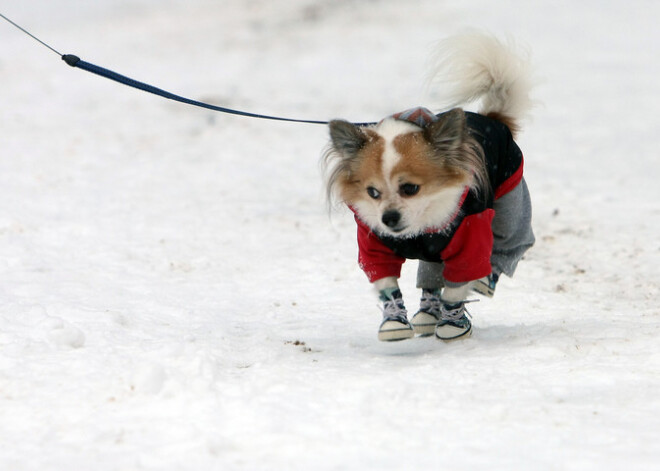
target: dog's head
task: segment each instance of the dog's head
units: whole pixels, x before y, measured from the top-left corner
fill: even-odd
[[[412,237],[430,228],[441,227],[455,213],[460,196],[468,187],[477,188],[485,185],[487,181],[481,148],[468,134],[464,110],[454,109],[427,123],[416,124],[398,118],[387,118],[375,125],[363,127],[341,120],[330,122],[331,143],[326,154],[326,162],[330,168],[327,184],[328,196],[334,195],[353,209],[361,220],[378,234],[399,237]]]

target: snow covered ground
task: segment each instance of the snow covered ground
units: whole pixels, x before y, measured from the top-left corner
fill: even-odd
[[[538,242],[512,279],[502,280],[495,298],[473,305],[474,336],[460,343],[442,344],[431,338],[386,345],[375,340],[380,313],[366,279],[357,266],[353,222],[346,210],[327,217],[318,162],[328,131],[322,126],[275,123],[228,116],[169,102],[65,66],[55,54],[0,21],[0,470],[427,470],[652,470],[660,464],[660,161],[657,157],[660,95],[658,58],[660,3],[651,0],[559,2],[396,0],[121,0],[5,1],[1,11],[61,51],[184,95],[250,111],[313,119],[344,118],[366,122],[415,105],[434,106],[423,86],[425,63],[435,41],[467,26],[508,34],[528,45],[542,81],[535,95],[541,103],[521,137]],[[417,308],[413,262],[405,265],[404,293],[410,310]]]

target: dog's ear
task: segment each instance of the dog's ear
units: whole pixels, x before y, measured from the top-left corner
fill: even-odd
[[[459,108],[455,108],[445,113],[439,115],[439,120],[429,124],[424,130],[424,138],[431,144],[435,151],[442,153],[448,153],[456,150],[463,144],[466,132],[466,119],[465,112]]]
[[[355,156],[360,149],[362,149],[368,140],[368,136],[363,131],[360,127],[344,120],[334,120],[329,123],[329,127],[332,146],[336,152],[349,159]]]

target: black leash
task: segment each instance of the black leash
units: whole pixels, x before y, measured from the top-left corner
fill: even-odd
[[[125,76],[108,69],[87,62],[72,54],[62,54],[58,51],[23,28],[2,14],[0,14],[2,18],[29,36],[61,57],[62,60],[71,67],[78,68],[125,85],[134,88],[168,99],[195,106],[223,113],[261,119],[298,123],[327,125],[330,121],[298,119],[265,115],[247,112],[214,105],[194,100],[177,95],[153,86]],[[363,126],[373,123],[354,123],[357,125]]]

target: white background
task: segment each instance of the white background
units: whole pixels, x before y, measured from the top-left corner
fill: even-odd
[[[660,289],[660,202],[658,146],[660,91],[658,1],[471,1],[155,0],[37,1],[5,2],[0,11],[62,51],[186,96],[255,112],[304,118],[372,121],[413,106],[434,107],[433,94],[424,91],[425,67],[435,41],[466,27],[485,28],[501,36],[509,34],[530,49],[540,82],[533,96],[540,102],[519,140],[526,159],[526,177],[532,194],[537,242],[512,279],[502,279],[494,299],[471,305],[475,335],[461,343],[443,344],[431,338],[386,345],[375,340],[380,317],[375,296],[357,265],[354,223],[346,210],[326,212],[319,161],[328,135],[324,126],[275,123],[223,115],[163,100],[66,66],[55,54],[1,21],[0,35],[0,470],[365,470],[439,469],[652,470],[660,461]],[[420,295],[414,288],[415,262],[407,263],[402,284],[408,308],[414,312]]]

